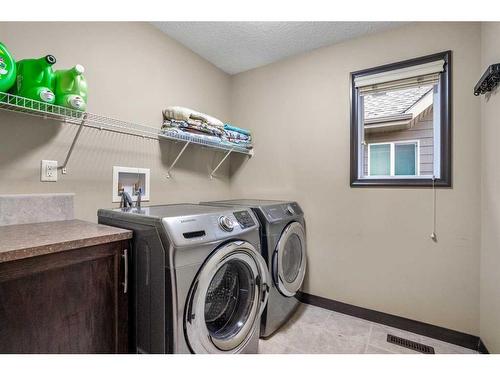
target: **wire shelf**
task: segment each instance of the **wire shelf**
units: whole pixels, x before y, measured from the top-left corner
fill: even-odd
[[[214,149],[229,152],[234,152],[247,155],[253,155],[253,151],[240,146],[226,143],[221,143],[195,135],[183,134],[168,131],[164,132],[160,129],[144,125],[137,124],[95,114],[71,109],[38,101],[6,93],[0,92],[0,109],[13,112],[24,113],[32,116],[59,121],[91,128],[157,140],[167,140],[195,144]]]

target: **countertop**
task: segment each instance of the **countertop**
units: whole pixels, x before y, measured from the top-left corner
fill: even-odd
[[[0,226],[0,263],[59,252],[91,246],[128,239],[132,238],[132,231],[94,223],[78,220],[64,220],[59,221],[14,225]]]

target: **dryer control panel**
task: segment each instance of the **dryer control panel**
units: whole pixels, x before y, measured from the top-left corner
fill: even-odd
[[[295,202],[289,202],[291,203],[280,204],[264,207],[264,211],[269,220],[273,221],[288,220],[295,217],[303,215],[303,212],[299,205]]]
[[[247,228],[251,227],[255,225],[255,223],[252,217],[249,213],[248,211],[239,211],[233,213],[236,219],[241,226],[243,228]]]

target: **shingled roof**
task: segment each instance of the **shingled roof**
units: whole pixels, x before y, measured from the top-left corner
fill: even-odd
[[[364,96],[364,102],[365,120],[368,120],[402,115],[431,90],[434,87],[430,85],[380,93],[370,94]]]

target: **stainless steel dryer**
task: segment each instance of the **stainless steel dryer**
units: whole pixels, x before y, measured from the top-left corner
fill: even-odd
[[[268,337],[273,333],[290,318],[299,303],[296,295],[302,285],[306,270],[306,242],[305,221],[303,212],[298,203],[294,202],[250,199],[240,199],[201,203],[227,207],[240,207],[251,208],[258,218],[261,225],[261,238],[262,254],[266,260],[273,281],[270,292],[268,304],[262,316],[260,337]]]
[[[140,353],[257,353],[260,321],[269,293],[267,265],[261,255],[258,220],[250,209],[240,207],[236,209],[189,204],[180,204],[135,208],[98,210],[99,223],[133,230],[130,276],[131,287],[130,334],[131,347]]]

